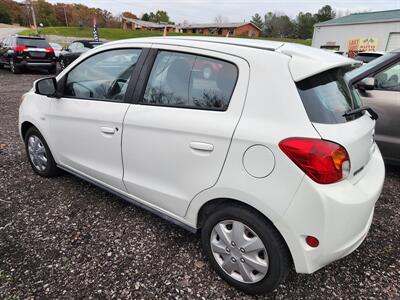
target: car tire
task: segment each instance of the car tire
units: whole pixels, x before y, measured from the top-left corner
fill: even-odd
[[[27,130],[24,138],[25,142],[25,146],[28,159],[34,172],[43,177],[53,177],[57,175],[59,171],[53,157],[51,152],[44,138],[37,128],[32,127]]]
[[[57,66],[54,66],[48,69],[48,73],[53,75],[57,74]]]
[[[10,61],[10,70],[13,74],[17,74],[21,73],[21,69],[15,65],[14,61],[12,58]]]
[[[290,253],[287,246],[282,237],[271,222],[258,212],[249,208],[234,204],[227,207],[217,207],[212,214],[207,216],[202,229],[201,235],[202,247],[212,266],[220,276],[224,280],[236,288],[248,294],[261,294],[273,291],[286,277],[292,265],[292,261]],[[218,232],[226,236],[221,238]],[[252,240],[252,244],[245,244]],[[223,270],[224,265],[227,271]],[[243,242],[241,240],[244,235]]]

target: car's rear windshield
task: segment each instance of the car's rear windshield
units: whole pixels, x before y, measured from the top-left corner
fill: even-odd
[[[361,102],[358,95],[353,89],[349,89],[345,79],[346,72],[350,71],[352,67],[341,67],[326,71],[305,79],[297,83],[298,91],[309,118],[311,122],[329,124],[343,123],[359,117],[362,114],[354,115],[347,117],[342,116],[349,110],[361,107]]]
[[[25,38],[23,38],[19,37],[18,39],[17,37],[17,45],[20,46],[25,46],[33,48],[49,48],[50,46],[48,42],[44,39]]]

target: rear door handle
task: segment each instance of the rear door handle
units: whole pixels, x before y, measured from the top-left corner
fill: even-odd
[[[114,134],[115,132],[115,128],[109,127],[101,127],[101,131],[106,134]]]
[[[199,142],[191,142],[189,147],[195,150],[206,151],[210,152],[213,151],[214,147],[213,145],[209,143]]]

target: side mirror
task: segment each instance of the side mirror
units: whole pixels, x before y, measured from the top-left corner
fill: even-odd
[[[51,97],[55,97],[57,94],[57,82],[55,77],[47,77],[49,78],[44,78],[39,80],[35,82],[35,93],[37,94],[46,96]]]
[[[362,91],[373,90],[375,87],[375,78],[371,77],[368,77],[363,79],[356,84],[355,83],[355,88],[356,88]]]

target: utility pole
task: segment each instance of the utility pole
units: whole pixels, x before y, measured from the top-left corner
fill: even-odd
[[[66,26],[69,27],[68,22],[66,10],[66,6],[64,6],[64,14],[65,18]]]
[[[30,6],[33,22],[34,29],[37,31],[37,27],[36,16],[35,12],[34,7],[31,0],[26,0],[26,5]]]
[[[28,23],[29,24],[29,28],[31,28],[31,23],[30,10],[28,5],[28,1],[26,0],[25,3],[26,10]]]

